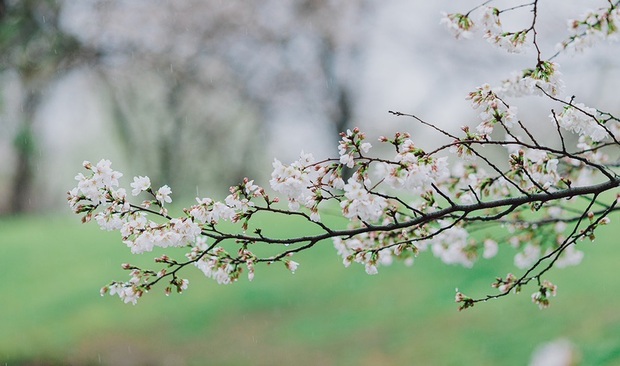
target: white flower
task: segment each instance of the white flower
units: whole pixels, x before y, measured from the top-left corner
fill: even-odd
[[[549,159],[546,164],[545,168],[547,171],[548,172],[557,172],[557,168],[559,161],[558,159]]]
[[[378,269],[377,269],[376,265],[370,264],[366,264],[365,266],[365,270],[367,274],[372,275],[374,275],[378,273]]]
[[[501,92],[507,96],[512,96],[543,95],[541,89],[545,92],[551,95],[558,95],[563,90],[564,84],[560,77],[563,75],[559,71],[559,66],[557,63],[545,61],[537,65],[535,69],[527,69],[520,72],[512,73],[510,78],[503,81]]]
[[[452,14],[448,14],[442,11],[442,17],[439,24],[445,24],[452,33],[456,38],[472,38],[472,32],[475,28],[473,21],[465,15],[456,13]]]
[[[249,180],[245,182],[244,187],[244,193],[248,195],[248,196],[252,196],[256,197],[260,195],[261,187],[258,187],[260,186],[254,184],[254,180]]]
[[[350,219],[357,217],[364,221],[376,221],[383,214],[383,210],[387,207],[387,201],[382,197],[369,193],[363,185],[351,178],[344,187],[346,200],[342,201],[340,205],[342,207],[344,216]]]
[[[165,185],[161,187],[160,187],[156,193],[156,198],[159,203],[163,205],[165,201],[165,203],[171,203],[172,201],[170,195],[172,191],[170,187],[166,185]]]
[[[469,246],[467,241],[469,234],[464,228],[456,226],[445,230],[427,241],[431,246],[433,254],[447,264],[459,264],[470,269],[473,266],[475,257],[469,254],[468,248]],[[450,224],[444,221],[440,221],[440,225],[444,227]]]
[[[557,50],[567,49],[571,49],[577,52],[582,52],[585,48],[590,47],[600,40],[618,41],[618,30],[620,26],[619,16],[620,10],[616,7],[611,8],[607,7],[594,12],[595,11],[589,11],[582,15],[580,19],[570,19],[567,23],[569,32],[571,33],[571,37],[567,40],[556,46]]]
[[[289,271],[294,274],[297,269],[299,265],[300,264],[296,262],[291,260],[287,260],[283,263],[285,263],[285,265]]]
[[[107,187],[118,186],[119,183],[118,180],[123,174],[117,171],[112,170],[111,165],[111,160],[102,159],[94,166],[90,165],[91,169],[94,173],[93,178],[97,183],[98,187]]]
[[[530,149],[525,152],[525,156],[528,160],[528,162],[525,166],[532,180],[545,189],[548,189],[557,184],[560,180],[560,176],[557,172],[557,166],[559,162],[557,159],[549,159],[547,153],[539,150]],[[528,184],[528,188],[532,188],[533,184],[530,180]]]
[[[567,228],[567,224],[565,222],[559,221],[554,225],[554,231],[559,234],[563,233],[566,229]]]
[[[344,180],[340,177],[338,177],[334,179],[332,184],[333,188],[340,189],[340,190],[344,189],[345,184]]]
[[[486,7],[483,13],[480,21],[484,29],[484,37],[489,42],[496,45],[501,48],[505,48],[508,52],[515,53],[521,52],[525,45],[527,32],[518,32],[510,34],[504,31],[499,17],[499,13],[498,9],[490,7]]]
[[[97,183],[94,179],[85,176],[80,172],[75,178],[78,182],[77,188],[81,191],[84,196],[89,199],[95,204],[99,204],[99,203],[104,201],[103,195],[99,190]]]
[[[483,258],[488,259],[492,258],[496,256],[498,252],[498,245],[496,241],[490,239],[486,239],[483,244],[484,246],[483,254]]]
[[[395,156],[395,161],[402,163],[399,165],[389,165],[385,164],[380,168],[384,170],[385,181],[389,186],[396,189],[403,188],[408,190],[414,194],[419,194],[431,189],[433,184],[448,178],[450,174],[448,167],[447,157],[443,157],[435,159],[431,162],[419,162],[417,157],[413,153],[404,151]]]
[[[311,221],[316,222],[320,222],[320,213],[319,215],[318,211],[311,211],[310,218]]]
[[[145,229],[147,224],[146,214],[143,212],[131,215],[127,218],[126,218],[124,223],[120,230],[122,237],[126,238],[138,231]]]
[[[308,206],[315,196],[311,189],[318,177],[318,173],[314,167],[314,156],[301,152],[300,159],[287,166],[281,163],[279,160],[275,159],[273,163],[274,170],[271,175],[270,186],[277,192],[287,196],[289,203],[289,209],[294,211],[298,210],[300,205]]]
[[[131,286],[123,288],[122,292],[119,293],[120,298],[122,299],[125,304],[130,303],[134,305],[138,304],[137,303],[137,300],[141,297],[142,293],[141,291],[136,291],[133,286]]]
[[[151,185],[151,184],[150,180],[148,176],[137,176],[139,177],[134,177],[134,182],[129,185],[133,188],[132,193],[133,196],[137,196],[141,191],[145,191],[149,189]]]
[[[139,235],[131,242],[127,243],[131,250],[132,254],[138,254],[152,251],[154,247],[154,243],[156,239],[151,230],[146,230]]]
[[[343,154],[345,155],[341,155],[339,160],[341,164],[342,164],[348,167],[348,168],[352,168],[354,165],[355,160],[352,154]]]
[[[360,144],[360,150],[365,153],[367,153],[370,149],[373,146],[369,143],[367,142]]]
[[[532,356],[529,366],[556,366],[575,365],[580,364],[580,356],[578,351],[574,345],[570,341],[563,339],[559,339],[542,345],[537,347]]]
[[[230,263],[222,262],[215,256],[210,256],[206,255],[199,260],[193,263],[198,268],[204,273],[206,277],[214,279],[218,284],[230,284],[235,280],[231,276],[233,275],[234,267]]]
[[[231,194],[226,197],[225,200],[226,205],[234,209],[242,212],[246,212],[249,208],[254,206],[254,203],[245,198],[240,199],[236,198],[236,196]]]
[[[103,287],[99,293],[103,296],[107,291],[111,295],[118,295],[121,300],[125,303],[131,303],[134,305],[136,305],[138,299],[142,296],[143,292],[135,287],[135,284],[131,282],[125,283],[119,283],[115,282],[109,286]]]
[[[127,198],[127,194],[125,189],[124,188],[120,188],[118,189],[111,189],[111,194],[113,199],[118,203],[123,203],[125,202]]]
[[[119,230],[122,228],[124,222],[121,218],[119,213],[112,214],[107,211],[103,212],[99,212],[96,216],[95,214],[95,219],[98,224],[102,230],[110,231],[114,231]]]
[[[509,106],[506,110],[503,116],[503,120],[505,125],[510,128],[514,126],[514,121],[518,119],[517,118],[518,108],[514,106]]]
[[[182,279],[179,285],[178,286],[179,291],[183,291],[187,289],[189,284],[189,280],[187,279]]]
[[[76,213],[78,212],[79,206],[78,202],[80,198],[80,192],[78,187],[74,187],[74,188],[67,192],[68,197],[67,197],[70,208]]]
[[[535,263],[539,259],[541,254],[541,250],[540,246],[527,243],[522,252],[516,254],[514,258],[514,265],[520,269],[525,269],[529,267]]]
[[[201,228],[189,218],[185,217],[186,218],[174,219],[170,220],[172,230],[170,232],[166,233],[170,239],[170,243],[165,246],[183,246],[189,243],[193,243],[201,234]]]
[[[235,210],[224,204],[220,202],[215,202],[212,209],[207,217],[207,222],[213,222],[217,223],[221,220],[233,221],[236,214]]]
[[[493,34],[499,34],[503,33],[501,22],[499,17],[498,10],[495,8],[490,7],[486,7],[482,13],[481,17],[480,22],[483,26],[485,32],[489,32]]]
[[[576,250],[573,244],[564,250],[555,263],[556,268],[564,268],[570,266],[574,266],[580,264],[583,258],[584,254],[582,251]]]
[[[550,117],[554,122],[557,119],[558,124],[563,128],[568,130],[581,136],[588,136],[594,141],[601,141],[607,136],[607,132],[598,122],[593,116],[596,116],[597,112],[594,108],[590,108],[581,103],[577,103],[573,105],[565,106],[561,113],[555,115],[551,114]]]

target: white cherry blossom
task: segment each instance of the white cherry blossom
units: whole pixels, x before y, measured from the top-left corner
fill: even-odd
[[[133,188],[132,193],[133,196],[136,196],[142,192],[148,190],[151,186],[150,178],[147,176],[136,176],[138,177],[134,177],[134,182],[129,185]]]

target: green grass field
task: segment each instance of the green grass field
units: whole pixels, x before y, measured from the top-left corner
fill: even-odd
[[[110,280],[127,278],[119,265],[123,262],[136,262],[116,233],[101,232],[95,225],[80,225],[78,217],[13,218],[0,220],[1,323],[0,330],[0,364],[80,364],[133,365],[138,364],[289,365],[525,365],[538,344],[565,337],[579,347],[584,365],[620,365],[620,287],[615,278],[620,267],[620,250],[613,225],[606,227],[595,243],[583,242],[579,247],[587,253],[582,265],[552,272],[547,278],[559,286],[559,292],[548,310],[539,310],[528,298],[534,289],[529,287],[521,294],[479,305],[459,313],[453,299],[455,286],[473,297],[493,291],[489,286],[496,275],[505,275],[506,269],[517,271],[511,264],[512,250],[500,247],[503,258],[496,262],[481,261],[474,269],[446,266],[426,252],[410,267],[397,263],[374,276],[365,275],[362,266],[343,267],[330,242],[294,258],[302,264],[293,276],[282,265],[258,267],[255,279],[250,283],[245,279],[233,285],[222,286],[203,278],[197,270],[191,268],[189,289],[182,295],[164,296],[163,289],[152,291],[135,306],[123,304],[118,298],[100,297],[99,288]],[[282,225],[282,234],[301,230],[294,225]]]

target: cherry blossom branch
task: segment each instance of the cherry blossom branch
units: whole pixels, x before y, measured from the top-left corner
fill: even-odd
[[[576,231],[583,219],[588,216],[587,211],[579,217],[570,235],[554,250],[543,256],[539,259],[529,268],[525,272],[521,277],[516,278],[510,273],[505,280],[499,277],[493,286],[500,289],[500,294],[487,295],[481,298],[475,299],[466,296],[457,291],[456,301],[462,303],[458,309],[461,310],[472,307],[477,303],[499,298],[503,297],[512,292],[519,293],[522,286],[527,285],[531,280],[536,279],[540,288],[539,292],[534,294],[532,298],[534,302],[543,308],[549,305],[548,300],[545,295],[542,299],[539,294],[546,292],[545,287],[550,285],[541,286],[541,277],[552,268],[562,253],[571,245],[575,245],[577,241],[591,235],[594,229],[604,221],[608,214],[614,210],[616,203],[614,201],[612,207],[599,215],[599,217],[588,225],[585,229],[578,233]],[[548,264],[534,275],[531,275],[539,266],[549,259]]]
[[[536,50],[536,65],[516,73],[499,86],[481,85],[466,95],[473,109],[480,110],[478,125],[461,127],[462,134],[453,134],[413,114],[389,111],[391,115],[408,117],[452,140],[427,152],[415,145],[409,133],[396,132],[392,138],[380,137],[379,142],[393,147],[392,157],[372,153],[365,134],[356,128],[341,133],[337,157],[316,160],[312,154],[302,153],[299,159],[287,165],[275,159],[269,184],[276,197],[246,177],[223,201],[200,197],[177,218],[167,213],[172,191],[167,185],[155,190],[147,176],[136,176],[131,184],[131,196],[149,195],[140,205],[130,203],[127,191],[118,186],[122,173],[113,170],[109,160],[83,164],[88,173],[76,175],[77,186],[68,193],[69,207],[86,222],[94,220],[102,229],[120,232],[122,241],[133,254],[149,253],[157,248],[184,252],[183,261],[163,255],[155,259],[160,270],[144,269],[127,263],[122,266],[131,275],[129,281],[114,281],[102,288],[102,294],[118,295],[124,302],[135,304],[145,293],[166,282],[165,293],[186,291],[190,282],[179,276],[192,266],[221,285],[236,282],[244,271],[252,281],[257,263],[282,263],[293,273],[300,265],[290,258],[330,239],[346,267],[354,263],[362,264],[370,275],[397,259],[411,264],[416,256],[428,251],[445,263],[472,267],[479,258],[492,259],[500,248],[497,239],[515,250],[515,265],[524,271],[520,278],[511,274],[497,278],[493,286],[500,292],[476,299],[457,292],[456,299],[461,309],[520,290],[534,280],[538,288],[531,300],[545,308],[558,288],[542,278],[551,268],[578,264],[584,254],[575,248],[578,240],[594,238],[596,229],[610,222],[609,215],[618,211],[620,177],[617,172],[620,134],[620,120],[609,113],[560,97],[563,87],[558,64],[542,58],[536,28],[539,15],[538,0],[501,10],[487,6],[490,0],[464,14],[445,14],[443,21],[457,37],[471,37],[477,26],[470,16],[481,9],[482,36],[491,43],[512,52],[520,52],[531,42]],[[516,97],[535,95],[562,106],[562,111],[552,111],[546,119],[559,136],[561,147],[540,143],[548,140],[528,129],[526,121],[519,120]],[[605,37],[612,39],[620,25],[619,0],[572,23],[573,35],[563,48],[583,42],[579,30],[586,27],[586,35],[607,26]],[[282,237],[262,226],[257,216],[278,220],[287,217],[309,225],[310,233]],[[532,7],[532,22],[517,33],[502,30],[501,17],[504,13],[526,7]],[[328,212],[335,212],[349,224],[321,218]],[[494,139],[496,128],[507,136],[503,139]],[[496,234],[498,226],[504,227],[509,235]],[[345,182],[343,171],[354,173]],[[573,133],[578,141],[566,138]],[[263,247],[270,253],[259,255]]]

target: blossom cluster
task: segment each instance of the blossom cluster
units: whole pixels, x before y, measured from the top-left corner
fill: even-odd
[[[75,213],[84,214],[83,222],[90,221],[93,216],[101,229],[119,231],[123,241],[135,255],[153,251],[155,248],[186,247],[192,248],[187,257],[208,276],[220,283],[228,283],[234,281],[238,276],[237,266],[226,265],[227,257],[222,257],[217,250],[214,256],[206,256],[203,251],[206,247],[206,239],[202,234],[205,227],[214,225],[221,221],[239,222],[253,205],[252,198],[264,196],[264,190],[247,179],[242,184],[231,188],[231,194],[222,202],[217,202],[209,198],[197,198],[198,203],[185,211],[185,216],[176,218],[168,217],[164,204],[172,202],[170,187],[165,185],[156,190],[152,189],[150,178],[146,176],[137,176],[131,184],[133,197],[145,192],[150,194],[153,200],[147,200],[138,206],[129,203],[125,189],[117,187],[122,173],[112,170],[110,161],[103,159],[96,164],[85,161],[82,165],[91,172],[88,176],[81,173],[76,176],[79,185],[67,193],[69,204]],[[114,282],[102,289],[102,294],[118,295],[123,301],[134,303],[150,288],[150,282],[153,277],[151,271],[142,271],[130,265],[124,265],[124,269],[131,269],[131,279],[126,282]],[[188,281],[173,276],[170,282],[180,292],[187,288]],[[167,219],[163,224],[149,219],[149,213],[156,213]],[[248,250],[243,257],[251,268],[252,255]],[[175,264],[165,256],[158,259],[160,263]],[[154,205],[161,209],[155,212],[150,209]],[[223,259],[218,261],[213,261],[213,257]],[[161,278],[166,272],[159,273]]]
[[[502,90],[504,95],[517,97],[533,95],[541,95],[544,93],[554,96],[560,95],[564,88],[564,84],[561,78],[561,74],[558,63],[548,61],[542,61],[533,68],[524,69],[520,72],[513,72],[510,77],[504,80],[502,84]]]
[[[509,163],[511,167],[511,172],[507,174],[511,178],[526,190],[534,191],[538,190],[545,191],[556,188],[562,177],[558,172],[558,168],[559,160],[544,150],[523,148],[513,145],[507,147],[510,159]]]
[[[563,85],[557,63],[539,59],[535,67],[513,73],[510,78],[506,79],[501,87],[494,90],[494,97],[499,93],[508,96],[520,96],[547,93],[555,96],[561,92]],[[485,6],[478,21],[482,26],[483,37],[491,43],[512,53],[518,53],[527,48],[528,34],[534,30],[534,26],[514,32],[507,32],[503,30],[500,15],[502,11],[496,8]],[[457,37],[470,38],[477,25],[470,17],[469,12],[465,15],[457,13],[453,14],[443,13],[442,24],[446,24]],[[502,117],[491,112],[502,112],[491,106],[485,109],[487,116],[483,116],[483,123],[478,127],[483,131],[492,130],[492,121]],[[515,110],[509,110],[506,118],[514,118]],[[487,94],[485,86],[480,88]],[[490,97],[489,104],[494,100]],[[537,15],[534,10],[534,18]]]
[[[580,135],[589,137],[593,142],[599,142],[609,135],[607,132],[599,122],[596,117],[597,113],[596,109],[588,107],[581,103],[577,103],[566,105],[560,113],[556,114],[551,114],[550,118],[558,123],[562,128]]]
[[[453,13],[449,14],[444,12],[443,11],[442,16],[440,23],[446,25],[456,38],[471,38],[474,30],[475,30],[475,25],[473,21],[467,14]]]
[[[421,149],[416,147],[413,141],[408,138],[398,139],[397,136],[393,142],[398,152],[391,163],[384,163],[381,167],[382,175],[385,176],[385,183],[392,188],[397,189],[404,189],[416,195],[420,195],[431,189],[433,184],[440,184],[448,178],[450,174],[446,156],[437,158],[429,156]]]
[[[254,279],[256,264],[280,262],[293,274],[300,265],[290,257],[330,238],[345,267],[357,262],[370,275],[399,260],[410,266],[421,253],[429,253],[447,264],[472,268],[478,260],[494,258],[505,247],[514,251],[513,265],[526,273],[520,277],[510,274],[491,284],[499,292],[478,301],[458,291],[455,298],[461,309],[471,307],[477,302],[518,291],[532,280],[539,285],[531,300],[542,308],[549,306],[549,296],[555,296],[556,286],[540,278],[551,266],[562,267],[580,264],[584,254],[575,246],[584,239],[594,239],[596,228],[609,222],[607,215],[616,210],[617,197],[610,203],[601,202],[601,193],[617,188],[620,184],[608,151],[619,144],[620,120],[612,115],[570,100],[565,102],[557,98],[563,87],[557,63],[542,59],[539,51],[535,67],[515,73],[496,88],[486,83],[466,95],[473,108],[479,110],[480,121],[475,129],[464,126],[459,136],[415,118],[450,138],[452,142],[428,152],[416,145],[410,134],[397,131],[392,138],[380,136],[379,143],[394,149],[391,156],[377,154],[358,127],[341,133],[336,157],[318,160],[311,154],[302,152],[297,160],[287,164],[275,159],[268,186],[282,201],[248,178],[230,189],[230,194],[220,201],[207,197],[200,197],[178,217],[169,216],[168,206],[172,201],[172,190],[168,185],[154,186],[148,176],[136,176],[130,184],[130,195],[119,185],[123,174],[112,169],[110,160],[101,159],[96,165],[86,161],[82,164],[87,171],[76,176],[77,186],[68,192],[69,207],[86,222],[93,220],[104,230],[118,231],[132,255],[165,250],[183,251],[183,260],[176,260],[165,254],[155,258],[160,270],[141,269],[128,263],[121,266],[129,272],[129,281],[115,281],[101,288],[101,294],[117,295],[123,302],[134,304],[157,283],[167,283],[165,293],[182,292],[188,288],[189,281],[178,276],[185,266],[194,267],[219,284],[233,284],[245,271],[249,280]],[[559,113],[552,112],[547,130],[558,134],[562,149],[539,144],[539,139],[517,119],[517,107],[508,103],[510,98],[526,95],[542,96],[563,107]],[[486,40],[516,53],[524,48],[528,35],[535,25],[518,32],[504,32],[499,9],[486,7],[480,20]],[[262,229],[253,217],[267,213],[273,218],[288,216],[306,221],[321,233],[284,238]],[[607,37],[616,32],[617,12],[613,4],[607,12],[592,13],[574,26],[601,31],[606,27]],[[470,37],[476,26],[468,14],[445,14],[443,21],[457,37]],[[321,218],[322,209],[336,211],[347,220],[346,226]],[[276,254],[260,257],[254,249],[259,245],[280,249]],[[589,207],[571,206],[566,200],[580,195],[589,200]],[[578,134],[578,142],[563,139],[566,132]],[[130,203],[131,197],[147,197],[140,204]],[[496,129],[501,129],[505,136],[498,141]],[[490,144],[498,150],[486,150]]]
[[[497,8],[485,6],[478,20],[474,21],[470,16],[470,12],[466,14],[454,13],[449,14],[444,12],[440,23],[446,25],[456,38],[471,38],[478,27],[477,24],[481,24],[481,29],[483,36],[488,42],[506,50],[511,53],[518,53],[523,51],[526,47],[527,35],[531,29],[525,29],[514,32],[508,32],[503,29],[500,17],[501,11]]]
[[[296,211],[302,205],[306,207],[312,207],[315,202],[315,190],[312,183],[316,181],[319,173],[315,168],[315,160],[312,154],[302,152],[299,160],[296,161],[289,165],[282,164],[279,160],[275,159],[273,163],[274,170],[271,175],[270,185],[275,192],[285,195],[287,197],[289,209]]]
[[[502,24],[500,18],[500,13],[499,9],[491,7],[485,7],[480,20],[481,24],[483,25],[484,33],[483,37],[489,42],[512,53],[518,53],[522,52],[526,45],[526,40],[529,30],[527,29],[515,32],[505,32],[502,28]]]
[[[378,274],[378,265],[388,265],[392,264],[394,255],[398,255],[401,249],[395,248],[391,250],[377,250],[379,245],[387,243],[385,235],[369,233],[371,234],[362,234],[348,240],[344,240],[338,237],[334,238],[333,242],[338,254],[343,258],[343,264],[347,267],[353,262],[359,263],[365,266],[365,272],[371,275]]]
[[[571,35],[568,39],[558,44],[557,48],[561,50],[568,49],[580,52],[601,40],[607,40],[614,41],[618,40],[618,32],[620,25],[620,8],[618,8],[618,2],[614,3],[610,2],[610,7],[603,8],[598,10],[591,10],[585,13],[578,19],[570,19],[567,23],[569,32]]]
[[[112,170],[110,161],[103,159],[96,164],[83,162],[90,174],[77,174],[77,186],[68,193],[69,204],[75,213],[84,214],[84,222],[93,217],[103,230],[119,230],[123,241],[134,255],[149,252],[157,248],[188,247],[187,262],[178,262],[165,255],[157,258],[156,262],[180,268],[190,263],[221,285],[237,281],[244,270],[250,280],[254,277],[256,263],[280,261],[293,273],[298,267],[298,263],[288,259],[295,249],[272,258],[259,258],[248,249],[250,244],[259,242],[278,243],[283,241],[265,237],[258,229],[253,237],[244,233],[252,217],[259,209],[287,214],[305,209],[310,210],[309,220],[319,223],[332,238],[336,249],[346,266],[354,262],[364,265],[367,273],[376,275],[380,266],[390,265],[398,258],[411,265],[418,254],[428,251],[445,263],[472,267],[479,258],[494,258],[499,248],[497,241],[489,238],[481,240],[470,234],[465,221],[453,215],[439,215],[437,220],[426,219],[448,208],[461,209],[456,200],[467,210],[479,211],[484,199],[499,199],[527,193],[559,191],[564,178],[558,168],[561,161],[546,149],[522,146],[513,136],[505,140],[510,170],[493,176],[474,164],[457,163],[450,167],[449,156],[438,156],[439,151],[472,143],[460,140],[430,154],[416,147],[408,133],[395,133],[393,140],[381,136],[378,141],[395,146],[396,154],[391,160],[367,156],[370,146],[363,133],[356,129],[343,133],[339,146],[339,158],[317,162],[311,154],[302,153],[300,159],[288,165],[275,161],[270,183],[273,190],[286,196],[290,212],[272,208],[279,198],[270,199],[264,189],[248,179],[230,189],[230,194],[222,201],[196,197],[196,204],[184,210],[184,216],[169,217],[165,205],[172,202],[170,186],[163,186],[155,191],[148,176],[137,176],[130,185],[133,197],[146,193],[152,197],[138,205],[130,204],[125,190],[118,187],[122,173]],[[564,235],[566,212],[552,205],[541,208],[549,223],[555,223],[547,233],[556,236],[556,240],[547,245],[534,236],[538,226],[527,224],[526,211],[516,210],[512,220],[506,222],[506,228],[512,231],[510,243],[517,251],[514,260],[516,267],[523,269],[538,265],[541,259],[554,257],[558,267],[578,264],[583,256]],[[168,295],[174,287],[180,293],[188,287],[188,281],[177,277],[175,272],[142,270],[126,264],[132,278],[126,282],[113,282],[102,289],[102,293],[117,295],[126,303],[133,303],[164,277],[169,277]],[[343,216],[351,221],[350,231],[339,234],[320,223],[319,204],[331,200],[338,201]],[[486,84],[469,95],[474,108],[483,106],[487,114],[506,115],[510,110]],[[215,227],[222,221],[240,224],[244,234],[226,234]],[[496,283],[501,293],[521,284],[510,276]],[[221,243],[231,240],[242,246],[235,253],[229,252]],[[412,203],[407,203],[390,191],[400,191],[412,196]],[[534,299],[539,304],[546,304],[548,293],[539,291]],[[495,121],[508,130],[513,126],[506,117],[498,117]],[[342,177],[344,168],[356,168],[345,184]],[[150,220],[151,213],[165,218],[163,223]],[[562,121],[568,116],[558,115],[558,123],[564,128],[571,128]],[[594,224],[583,235],[589,235],[599,223]],[[584,106],[575,105],[581,112],[590,113]],[[566,164],[566,174],[571,174],[571,164]],[[373,184],[372,175],[379,175]]]
[[[355,177],[350,179],[344,187],[344,195],[346,199],[341,202],[341,206],[343,211],[343,215],[349,219],[358,218],[363,221],[369,221],[373,222],[378,220],[383,213],[383,211],[387,205],[387,201],[382,197],[370,193],[367,186],[364,186],[365,182],[360,182]]]
[[[254,237],[244,234],[253,215],[260,210],[286,213],[300,211],[300,202],[312,212],[318,211],[319,202],[337,200],[344,216],[352,222],[349,232],[357,234],[332,234],[334,245],[345,265],[355,262],[364,265],[367,273],[376,274],[380,266],[390,265],[396,259],[401,259],[410,265],[419,253],[428,251],[445,263],[472,267],[479,258],[492,258],[498,253],[498,242],[489,238],[480,240],[470,234],[463,220],[451,215],[437,216],[440,220],[425,220],[447,208],[458,208],[456,200],[475,211],[485,198],[497,199],[519,193],[510,184],[532,192],[550,192],[559,188],[562,177],[558,170],[559,160],[544,149],[527,148],[514,144],[507,144],[511,169],[495,177],[474,165],[455,164],[451,170],[446,156],[436,157],[415,146],[408,133],[396,133],[393,139],[382,137],[378,141],[395,146],[396,155],[390,160],[365,156],[369,149],[362,133],[358,129],[344,133],[340,145],[340,157],[317,162],[310,154],[302,154],[299,160],[287,165],[275,161],[271,183],[273,189],[287,196],[290,211],[271,208],[279,199],[270,199],[265,190],[247,178],[239,185],[231,187],[229,195],[221,202],[208,198],[196,198],[197,203],[184,211],[184,217],[170,217],[164,207],[171,202],[171,190],[167,185],[154,190],[148,176],[137,176],[131,184],[132,195],[148,194],[153,198],[138,205],[130,204],[125,190],[117,187],[122,173],[112,170],[109,160],[83,164],[90,174],[77,174],[78,185],[68,193],[69,204],[76,213],[85,214],[84,221],[94,217],[103,230],[119,230],[123,241],[134,255],[149,252],[157,248],[181,247],[189,249],[186,262],[178,262],[165,255],[155,261],[174,268],[192,264],[219,284],[228,284],[238,280],[242,272],[247,270],[249,279],[253,279],[256,263],[280,261],[293,273],[298,267],[298,263],[287,258],[296,250],[272,258],[259,258],[248,249],[249,244],[260,242],[282,242],[263,236],[259,230]],[[562,234],[564,213],[553,205],[544,209],[551,221],[557,223],[550,232],[557,236],[556,242],[547,247],[533,236],[535,227],[509,222],[507,228],[523,234],[512,234],[511,243],[518,251],[514,257],[517,268],[528,268],[561,249],[556,259],[558,266],[574,265],[580,263],[583,253],[574,249]],[[131,279],[126,282],[113,282],[102,289],[102,293],[117,295],[126,303],[133,303],[164,277],[170,277],[167,295],[174,288],[180,293],[188,287],[188,281],[177,277],[175,272],[142,270],[130,265],[124,265],[130,272]],[[241,224],[243,234],[226,234],[215,227],[222,221]],[[351,155],[357,169],[346,183],[342,183],[342,170],[351,164],[341,157]],[[493,99],[492,92],[481,90],[470,98],[479,106]],[[408,204],[392,194],[390,190],[401,191],[420,198]],[[241,246],[235,254],[220,245],[226,240],[232,240]],[[510,276],[506,281],[498,284],[499,289],[514,285]],[[167,219],[162,223],[150,220],[151,213]],[[524,222],[524,212],[519,210],[514,222]],[[545,293],[540,292],[535,301],[545,304]],[[372,174],[380,176],[376,184],[371,181]],[[317,222],[321,220],[311,214],[307,219]],[[336,233],[320,223],[328,233]]]
[[[549,297],[554,297],[557,293],[557,286],[546,280],[544,280],[540,286],[539,291],[534,293],[531,297],[533,302],[538,305],[541,309],[549,307]]]
[[[516,119],[517,107],[509,106],[497,96],[496,92],[493,91],[490,85],[485,83],[475,91],[470,93],[467,98],[472,100],[472,106],[476,109],[482,106],[483,112],[479,114],[482,121],[476,128],[477,132],[486,139],[489,139],[495,125],[499,123],[507,128],[512,128]]]

